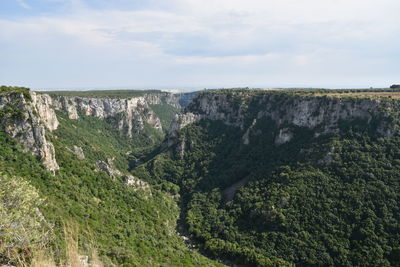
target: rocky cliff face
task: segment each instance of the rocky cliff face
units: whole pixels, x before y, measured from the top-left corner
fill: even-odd
[[[115,118],[117,121],[117,127],[121,133],[130,137],[137,133],[142,133],[144,129],[145,123],[147,123],[157,130],[162,131],[162,127],[160,119],[159,119],[149,105],[163,104],[163,103],[171,105],[177,108],[180,108],[178,100],[174,95],[167,93],[161,93],[157,94],[146,94],[141,97],[136,97],[124,99],[98,98],[72,97],[61,96],[52,98],[51,104],[56,110],[60,110],[66,112],[70,119],[79,119],[79,112],[85,115],[97,117],[101,119],[110,118]]]
[[[376,133],[385,137],[392,137],[398,130],[397,124],[393,123],[393,112],[398,110],[398,101],[367,98],[344,98],[320,96],[307,96],[299,94],[273,93],[269,92],[259,93],[233,92],[235,93],[202,93],[193,99],[186,109],[186,113],[176,116],[166,140],[169,146],[173,144],[180,129],[189,124],[201,119],[220,120],[226,124],[240,128],[243,133],[243,143],[248,145],[251,141],[252,129],[262,118],[270,118],[277,125],[277,133],[275,141],[277,145],[290,141],[293,137],[292,127],[305,127],[313,130],[315,137],[325,134],[339,132],[341,122],[360,120],[368,124],[374,124]]]
[[[146,182],[145,182],[134,176],[129,174],[124,174],[120,171],[118,169],[114,168],[113,159],[107,159],[104,161],[98,161],[95,165],[97,171],[102,171],[108,174],[109,176],[113,178],[122,177],[124,181],[127,186],[131,186],[136,192],[136,190],[140,190],[147,191],[151,196],[151,192],[150,185]]]
[[[182,108],[181,107],[180,102],[180,95],[168,93],[169,92],[162,92],[160,93],[148,93],[143,96],[145,100],[149,105],[162,104],[164,103],[172,106],[178,109]]]
[[[55,158],[55,153],[53,144],[46,139],[46,129],[52,131],[56,129],[59,124],[54,110],[50,106],[51,100],[49,96],[36,94],[31,92],[28,98],[22,94],[11,94],[0,97],[0,111],[2,111],[2,116],[0,116],[1,124],[7,134],[16,139],[22,144],[26,151],[30,151],[35,155],[39,156],[44,165],[49,170],[54,171],[60,168],[59,167]]]
[[[174,95],[178,100],[180,107],[184,108],[188,106],[192,100],[199,92],[197,90],[196,92],[178,93]]]
[[[176,114],[174,119],[170,126],[170,128],[163,144],[163,148],[165,148],[171,146],[175,144],[178,137],[179,131],[186,126],[199,120],[203,117],[199,114],[195,114],[190,112],[186,112],[182,114]]]
[[[0,95],[0,122],[7,134],[16,139],[21,143],[26,151],[30,151],[39,157],[47,169],[53,171],[60,169],[55,158],[55,153],[53,144],[46,139],[46,131],[50,132],[56,130],[59,124],[55,110],[60,110],[66,112],[70,119],[79,119],[79,114],[97,117],[101,119],[112,118],[116,120],[117,126],[121,133],[130,137],[137,133],[143,133],[146,122],[157,130],[162,131],[162,126],[160,120],[149,105],[168,104],[180,109],[179,98],[174,95],[169,93],[147,94],[143,96],[124,99],[98,98],[72,97],[61,96],[55,97],[51,97],[46,94],[37,94],[33,91],[26,94],[20,93],[13,93]],[[80,158],[85,158],[81,152]]]

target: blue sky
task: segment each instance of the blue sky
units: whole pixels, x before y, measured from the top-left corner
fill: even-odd
[[[0,84],[27,86],[33,88],[163,88],[170,89],[232,87],[248,86],[253,87],[381,87],[400,82],[400,19],[398,15],[400,4],[397,0],[188,0],[0,0]]]

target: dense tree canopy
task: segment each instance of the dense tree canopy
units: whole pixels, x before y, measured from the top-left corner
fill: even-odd
[[[184,219],[191,234],[211,256],[222,257],[239,262],[263,266],[293,264],[301,266],[384,266],[396,265],[399,261],[400,233],[400,137],[384,138],[378,136],[361,122],[343,123],[341,133],[315,137],[310,129],[293,127],[294,139],[282,145],[276,145],[273,140],[277,133],[273,122],[266,119],[257,123],[253,131],[259,134],[252,136],[250,145],[243,145],[242,138],[243,132],[217,121],[203,121],[185,128],[180,132],[180,141],[186,143],[186,150],[182,159],[178,153],[160,155],[135,171],[139,174],[148,173],[148,178],[157,181],[168,180],[180,186],[184,204]],[[232,200],[228,192],[237,184]]]

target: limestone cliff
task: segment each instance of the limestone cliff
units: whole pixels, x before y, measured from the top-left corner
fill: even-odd
[[[309,96],[301,94],[293,94],[278,92],[232,92],[226,93],[206,92],[200,94],[192,100],[183,114],[176,116],[165,142],[170,146],[176,142],[176,138],[180,129],[189,124],[202,119],[219,120],[230,126],[238,127],[243,133],[243,143],[248,145],[251,141],[252,129],[262,118],[267,118],[273,121],[277,127],[275,143],[279,145],[290,141],[294,135],[291,128],[296,127],[305,127],[313,130],[315,136],[331,133],[339,133],[340,123],[360,120],[374,127],[376,134],[386,137],[392,137],[397,131],[398,127],[394,120],[393,112],[398,112],[398,101],[388,99],[366,98],[345,98],[321,96]]]
[[[145,94],[139,97],[133,97],[124,99],[104,98],[94,98],[66,96],[52,96],[31,92],[27,89],[20,92],[15,88],[14,92],[11,87],[9,92],[0,94],[0,122],[6,133],[20,142],[26,151],[29,151],[38,156],[48,170],[54,171],[60,169],[55,158],[55,152],[53,144],[46,137],[46,131],[51,132],[57,129],[59,122],[56,115],[55,110],[63,111],[67,113],[70,119],[79,119],[80,114],[97,117],[101,119],[113,118],[116,124],[121,133],[130,137],[138,133],[144,133],[146,123],[157,130],[162,131],[161,121],[149,105],[167,104],[175,107],[180,108],[178,97],[170,93],[162,92],[154,94]],[[84,158],[83,152],[75,149],[74,153],[77,153],[80,158]]]
[[[46,129],[52,131],[56,129],[58,125],[58,121],[54,110],[50,107],[51,99],[45,95],[38,95],[31,91],[29,94],[15,93],[0,96],[0,105],[1,117],[0,115],[1,124],[7,134],[16,139],[21,143],[26,151],[30,151],[35,155],[39,156],[44,165],[49,170],[54,171],[60,168],[59,167],[55,158],[55,153],[53,144],[46,139]]]
[[[180,130],[186,126],[199,120],[202,118],[199,114],[195,114],[190,112],[186,112],[182,114],[176,114],[174,119],[171,125],[165,140],[163,144],[163,148],[171,146],[176,143],[176,139],[178,138],[178,134]]]
[[[95,165],[97,171],[102,171],[106,173],[111,177],[115,179],[120,176],[124,181],[126,185],[132,187],[136,192],[136,190],[140,190],[147,191],[151,196],[151,192],[150,185],[146,182],[130,174],[125,174],[118,170],[119,169],[114,168],[113,159],[108,158],[110,159],[108,159],[104,161],[98,161]]]
[[[181,96],[178,94],[174,94],[166,92],[161,92],[159,93],[150,93],[144,94],[144,98],[146,102],[150,105],[163,104],[167,104],[179,109],[181,108],[180,101]]]
[[[157,130],[162,131],[162,126],[160,120],[150,106],[151,105],[162,104],[164,103],[179,108],[178,100],[172,94],[166,93],[160,93],[158,94],[146,94],[143,96],[124,99],[100,98],[72,97],[63,96],[53,97],[51,101],[53,106],[56,110],[60,110],[66,112],[70,119],[78,119],[80,111],[83,115],[99,117],[100,119],[113,118],[117,120],[117,127],[121,133],[130,137],[137,133],[141,133],[144,131],[145,123],[147,123]]]

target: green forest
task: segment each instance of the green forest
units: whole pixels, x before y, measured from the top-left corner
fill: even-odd
[[[38,157],[31,155],[17,141],[6,134],[4,127],[0,133],[0,237],[0,264],[33,265],[40,254],[52,255],[50,260],[59,265],[70,264],[71,251],[88,257],[93,262],[99,260],[106,266],[219,266],[225,265],[252,266],[400,266],[400,136],[396,133],[390,137],[379,135],[376,128],[382,117],[374,117],[370,121],[358,120],[341,121],[337,132],[315,136],[315,130],[290,124],[284,125],[294,136],[289,142],[277,145],[275,141],[281,127],[269,116],[258,118],[252,129],[249,144],[243,144],[243,136],[260,109],[259,100],[268,95],[275,94],[276,108],[299,97],[316,97],[321,101],[337,95],[319,95],[323,91],[271,92],[225,89],[199,94],[227,94],[233,101],[232,112],[244,109],[244,128],[226,124],[220,120],[203,119],[188,125],[179,131],[175,142],[171,147],[165,146],[163,133],[145,126],[144,132],[129,138],[119,133],[112,118],[103,120],[82,114],[74,121],[61,111],[57,111],[59,128],[45,137],[54,144],[60,169],[53,173],[45,170]],[[112,177],[95,168],[96,161],[112,159],[112,166],[125,175],[132,175],[150,184],[149,189],[142,190],[126,185],[123,176]],[[163,103],[150,106],[160,119],[165,131],[179,110]],[[0,97],[12,94],[29,94],[29,89],[2,87]],[[389,116],[392,127],[397,130],[399,109],[395,108]],[[81,147],[86,159],[80,159],[73,151],[73,146]],[[0,120],[17,120],[22,118],[8,116],[4,109]],[[385,96],[382,101],[392,101],[393,107],[398,107],[398,100]],[[186,110],[197,110],[193,101]],[[181,235],[190,237],[188,244]],[[17,219],[19,227],[12,227]],[[25,227],[32,229],[27,234]],[[15,107],[13,113],[20,113]]]
[[[56,91],[40,91],[40,93],[47,94],[51,96],[67,96],[76,97],[99,98],[104,98],[121,99],[135,97],[140,97],[146,94],[153,94],[162,93],[162,90],[103,90],[73,91],[66,91],[58,90]]]
[[[208,259],[195,250],[190,250],[176,231],[176,219],[179,214],[178,202],[179,194],[173,195],[156,188],[148,190],[139,190],[126,186],[122,178],[112,178],[105,173],[96,170],[93,163],[99,159],[104,160],[110,157],[115,157],[114,164],[127,174],[129,167],[128,162],[141,150],[147,151],[160,142],[159,138],[148,134],[129,140],[120,136],[112,125],[93,117],[89,118],[84,116],[79,120],[69,120],[65,114],[58,113],[60,125],[56,131],[48,136],[56,148],[56,158],[61,168],[54,174],[45,170],[38,158],[25,151],[17,141],[0,130],[0,213],[3,227],[3,214],[12,214],[12,221],[27,221],[22,227],[30,227],[33,235],[26,237],[26,242],[17,245],[9,233],[22,234],[21,230],[4,227],[0,228],[0,263],[9,263],[24,266],[32,263],[32,256],[39,253],[52,256],[52,260],[56,265],[70,264],[68,256],[69,251],[71,231],[79,247],[77,253],[89,256],[91,261],[98,257],[105,266],[218,266],[219,264]],[[81,160],[71,151],[72,145],[81,145],[87,160]],[[29,213],[20,215],[19,210],[39,208],[45,218]],[[18,205],[6,205],[18,193],[24,193],[15,201]],[[45,233],[48,238],[38,238]],[[15,194],[11,194],[10,189],[15,190]],[[9,184],[12,179],[16,184]],[[126,155],[129,150],[132,154]]]
[[[242,138],[244,132],[218,121],[203,120],[180,131],[177,146],[162,154],[135,170],[138,176],[144,177],[156,184],[167,180],[180,186],[182,198],[182,219],[191,235],[211,257],[224,257],[240,264],[263,266],[280,266],[294,264],[300,266],[398,266],[400,259],[400,195],[400,137],[384,138],[376,134],[374,122],[356,121],[341,122],[340,133],[314,137],[314,131],[288,124],[295,136],[290,142],[278,146],[273,142],[278,130],[272,119],[258,120],[253,131],[259,134],[252,136],[250,145],[243,145]],[[183,141],[187,150],[183,157],[174,152]],[[243,187],[238,187],[233,198],[229,192],[231,186],[242,182]],[[250,103],[249,111],[250,121],[253,108]]]

